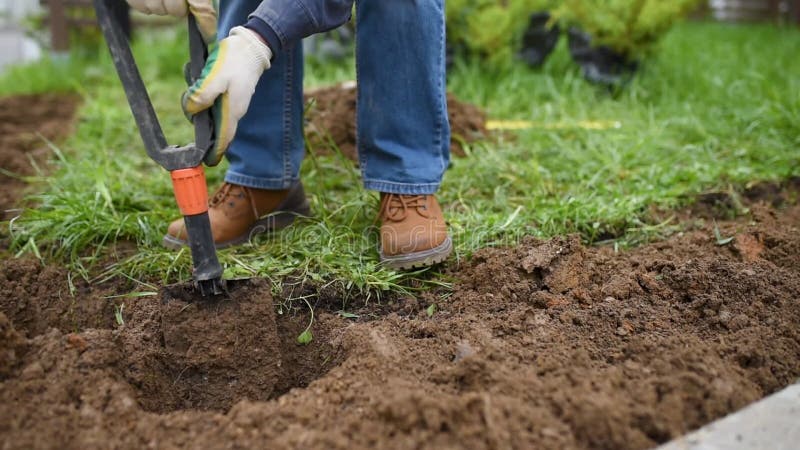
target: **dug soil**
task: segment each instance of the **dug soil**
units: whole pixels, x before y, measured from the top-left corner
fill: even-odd
[[[29,260],[4,260],[0,265],[0,440],[2,449],[189,448],[417,449],[421,448],[520,449],[644,449],[686,433],[796,381],[800,375],[800,211],[794,190],[768,189],[735,202],[750,209],[736,220],[723,220],[725,197],[710,197],[687,217],[683,231],[666,240],[627,251],[583,246],[575,236],[547,240],[525,239],[513,248],[483,249],[466,262],[447,268],[454,280],[453,291],[386,300],[381,308],[348,309],[360,317],[338,315],[343,300],[327,298],[316,303],[311,344],[296,343],[311,318],[303,301],[291,307],[270,295],[270,284],[262,280],[234,283],[229,296],[217,302],[201,301],[180,285],[148,296],[127,285],[91,286],[68,277],[66,271]]]
[[[356,107],[357,93],[355,83],[351,82],[328,87],[306,91],[305,100],[311,106],[307,109],[305,129],[309,150],[316,153],[327,154],[338,152],[354,162],[358,162],[356,123]],[[481,109],[474,105],[460,101],[451,94],[447,95],[447,103],[451,133],[450,152],[456,156],[464,156],[468,144],[487,136],[485,125],[487,116]]]
[[[70,133],[78,99],[74,96],[50,94],[6,97],[0,99],[0,169],[0,220],[7,220],[17,214],[16,208],[26,186],[25,177],[36,175],[37,171],[44,169],[46,160],[54,155],[47,141],[56,141]]]

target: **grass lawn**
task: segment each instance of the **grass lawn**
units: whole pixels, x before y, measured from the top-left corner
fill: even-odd
[[[630,85],[616,93],[585,83],[562,43],[541,71],[518,66],[503,72],[461,61],[450,75],[449,89],[462,99],[482,106],[492,119],[522,119],[534,122],[533,128],[500,135],[471,147],[469,157],[454,160],[440,192],[460,259],[483,246],[510,244],[523,235],[548,236],[578,232],[587,242],[614,241],[625,246],[669,231],[671,223],[655,223],[648,214],[649,206],[678,207],[703,190],[735,188],[756,180],[778,180],[800,175],[800,37],[798,29],[689,22],[675,29]],[[83,276],[123,276],[145,282],[172,282],[189,279],[190,257],[187,251],[175,253],[159,246],[167,223],[177,215],[168,175],[146,157],[108,56],[103,49],[96,58],[82,57],[60,63],[47,62],[14,70],[0,79],[0,94],[65,90],[85,97],[74,136],[54,151],[58,166],[34,199],[41,207],[27,211],[9,226],[16,250],[58,259]],[[388,290],[419,289],[447,281],[433,272],[396,273],[379,266],[374,221],[378,196],[361,188],[358,170],[339,156],[306,158],[302,174],[316,217],[288,230],[237,249],[219,252],[229,277],[260,276],[272,278],[276,286],[289,275],[299,276],[299,280],[331,285],[351,294],[375,296]],[[182,115],[178,100],[183,87],[184,41],[176,34],[138,40],[135,51],[170,143],[190,142],[192,130]],[[306,71],[306,85],[316,86],[354,78],[352,65],[337,67],[310,64]],[[135,241],[139,252],[104,267],[104,253],[118,241]],[[207,170],[211,187],[220,182],[225,168]],[[599,130],[584,126],[588,122],[617,123],[615,127]]]

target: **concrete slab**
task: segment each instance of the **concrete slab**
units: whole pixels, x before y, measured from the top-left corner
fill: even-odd
[[[775,450],[800,450],[800,382],[766,398],[742,410],[710,424],[697,431],[659,447],[655,450],[746,450],[756,449]]]
[[[42,51],[38,43],[25,35],[24,31],[14,26],[8,25],[4,26],[0,25],[0,72],[9,65],[37,60],[42,56]]]
[[[38,0],[0,0],[0,73],[6,67],[13,64],[27,62],[39,59],[42,55],[42,50],[39,44],[28,36],[21,25],[26,17],[42,10]]]

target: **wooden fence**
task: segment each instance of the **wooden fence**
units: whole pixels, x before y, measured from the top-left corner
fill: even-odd
[[[70,47],[70,31],[75,28],[90,27],[97,27],[92,8],[92,0],[40,0],[48,9],[48,22],[51,33],[51,47],[54,52],[68,52]],[[115,0],[112,4],[112,11],[121,23],[127,36],[131,36],[131,25],[129,8],[125,0]]]
[[[710,16],[717,20],[723,21],[744,22],[767,21],[793,21],[800,24],[800,0],[710,0],[708,5]]]

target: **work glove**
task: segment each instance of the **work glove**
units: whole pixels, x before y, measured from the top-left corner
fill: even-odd
[[[189,12],[194,16],[201,32],[207,45],[211,45],[215,43],[216,39],[218,0],[127,0],[128,4],[134,9],[147,14],[164,15],[169,15],[177,17],[186,17]]]
[[[256,86],[264,71],[270,68],[271,50],[257,33],[245,27],[239,26],[232,29],[228,37],[222,40],[218,44],[209,48],[209,55],[201,77],[183,94],[182,103],[185,114],[189,117],[213,106],[213,114],[215,126],[215,144],[206,157],[205,162],[212,166],[219,163],[235,135],[238,123],[247,111]]]

